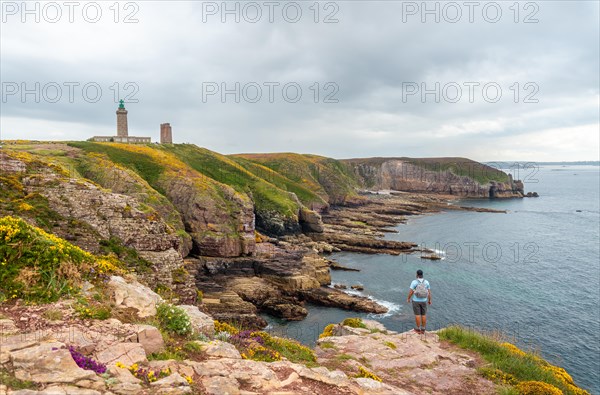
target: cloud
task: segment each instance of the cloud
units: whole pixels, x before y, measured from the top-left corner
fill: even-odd
[[[469,156],[479,160],[537,160],[552,156],[552,160],[598,159],[599,98],[599,40],[598,3],[536,2],[538,9],[521,7],[518,16],[502,2],[502,18],[496,23],[487,22],[481,13],[485,3],[473,11],[474,23],[468,23],[468,10],[463,7],[461,20],[455,23],[446,22],[452,15],[443,13],[447,3],[439,3],[440,23],[435,23],[431,14],[423,24],[420,13],[408,15],[405,8],[412,2],[320,2],[317,15],[313,4],[297,2],[303,13],[297,24],[286,21],[282,10],[295,11],[290,2],[278,4],[273,13],[274,23],[268,21],[268,8],[258,1],[263,17],[254,24],[244,20],[255,16],[244,2],[227,2],[227,7],[240,9],[240,22],[236,24],[234,14],[207,14],[212,5],[222,12],[222,2],[119,2],[118,24],[111,3],[100,3],[103,17],[96,23],[89,23],[76,11],[74,24],[62,19],[57,23],[21,21],[21,15],[2,15],[7,20],[0,25],[0,75],[4,94],[15,85],[35,90],[38,81],[40,101],[30,92],[23,101],[19,93],[3,97],[0,121],[1,138],[85,139],[94,134],[113,134],[117,99],[126,98],[131,134],[157,136],[160,122],[172,123],[175,142],[191,142],[223,153],[285,151],[308,152],[341,158],[363,156]],[[51,82],[63,87],[60,100],[50,104]],[[568,130],[578,136],[567,144],[556,130]],[[98,101],[89,100],[98,86],[102,93]],[[208,85],[220,89],[213,95],[204,95]],[[132,13],[139,23],[122,23]],[[522,23],[527,16],[539,19],[539,23]],[[71,99],[65,83],[75,83]],[[325,18],[337,18],[338,23],[323,23]],[[451,102],[460,87],[460,101]],[[515,142],[524,143],[528,148],[515,148]],[[254,104],[257,91],[260,87],[260,99]]]

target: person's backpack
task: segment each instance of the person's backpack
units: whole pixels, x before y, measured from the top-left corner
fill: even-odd
[[[418,280],[418,283],[416,287],[415,286],[414,295],[418,298],[424,298],[428,297],[428,289],[425,280]]]

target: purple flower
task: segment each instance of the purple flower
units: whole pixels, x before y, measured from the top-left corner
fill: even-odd
[[[85,356],[76,350],[73,346],[69,346],[69,350],[73,359],[80,368],[87,370],[91,370],[98,374],[102,374],[106,372],[107,368],[106,365],[100,363],[96,361],[89,357]]]

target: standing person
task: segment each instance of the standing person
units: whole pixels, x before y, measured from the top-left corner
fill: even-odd
[[[413,311],[415,316],[415,321],[416,325],[414,331],[420,334],[424,334],[427,322],[426,315],[428,305],[431,305],[431,291],[429,282],[423,278],[423,271],[419,269],[416,273],[417,279],[412,281],[407,299],[407,303],[412,302]]]

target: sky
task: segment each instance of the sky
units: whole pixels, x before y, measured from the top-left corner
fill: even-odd
[[[600,160],[600,100],[599,89],[600,13],[598,1],[499,1],[495,2],[317,1],[267,1],[247,2],[229,1],[39,2],[1,1],[0,40],[0,139],[83,140],[94,135],[116,135],[116,113],[119,98],[124,100],[128,113],[130,135],[149,136],[158,141],[161,123],[170,122],[175,143],[192,143],[223,153],[258,152],[301,152],[340,158],[384,156],[434,157],[457,156],[483,161],[561,161]]]

